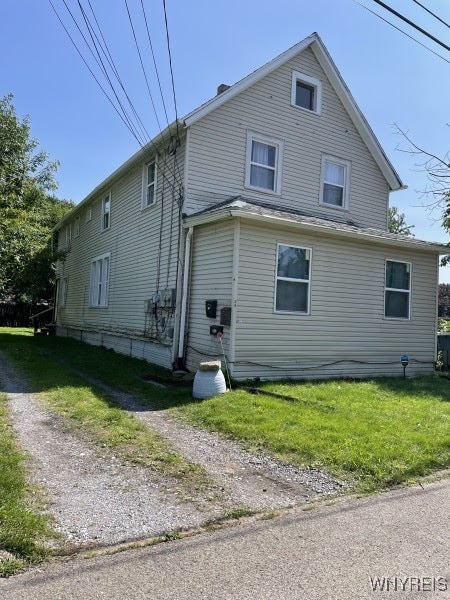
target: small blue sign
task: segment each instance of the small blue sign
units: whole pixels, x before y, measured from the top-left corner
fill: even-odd
[[[403,355],[402,355],[400,359],[403,366],[407,366],[409,363],[409,356],[405,354]]]

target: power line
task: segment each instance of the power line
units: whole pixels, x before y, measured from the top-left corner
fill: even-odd
[[[141,6],[146,28],[147,33],[147,37],[149,44],[153,60],[154,67],[159,87],[161,98],[166,119],[167,125],[170,132],[170,125],[166,105],[164,99],[164,95],[162,89],[161,82],[154,52],[147,18],[143,0],[141,0]]]
[[[125,115],[128,114],[121,101],[114,85],[103,62],[99,49],[99,45],[108,63],[109,61],[108,57],[100,43],[89,19],[82,5],[80,0],[78,0],[78,4],[94,48],[98,58],[97,64],[101,65],[101,69],[113,92],[120,107]],[[145,144],[146,138],[150,137],[146,131],[144,126],[137,113],[120,79],[116,76],[117,81],[121,87],[133,113],[140,129],[141,140],[141,145]],[[114,74],[115,74],[114,70],[109,63]]]
[[[140,141],[123,116],[117,108],[113,101],[105,90],[101,84],[93,71],[85,59],[63,22],[59,14],[53,4],[52,0],[48,0],[55,14],[68,37],[85,65],[100,88],[103,93],[127,128],[128,128],[139,144],[140,144]]]
[[[172,63],[172,58],[171,54],[169,34],[167,14],[166,7],[166,0],[163,0],[164,17],[165,21],[166,37],[168,53],[169,58],[169,62],[171,77],[173,96],[174,105],[176,120],[176,129],[177,139],[179,143],[178,115],[176,97],[173,72]]]
[[[450,60],[447,59],[424,44],[409,34],[386,19],[357,0],[354,0],[357,4],[381,20],[395,29],[433,54],[446,62],[450,64]]]
[[[157,113],[150,87],[149,83],[145,69],[135,31],[127,0],[125,0],[125,4],[133,36],[135,43],[136,48],[139,58],[143,74],[146,82],[147,88],[155,115],[160,132],[162,131],[159,119]]]
[[[173,178],[173,182],[167,179],[164,168],[162,172],[162,176],[170,186],[177,184],[182,187],[181,177],[177,170],[172,171],[171,167],[167,162],[166,152],[160,153],[160,151],[148,133],[128,94],[122,81],[97,18],[90,1],[88,0],[98,31],[98,35],[88,15],[79,0],[78,4],[91,41],[91,45],[82,30],[76,18],[70,9],[65,0],[63,2],[71,18],[98,68],[107,81],[117,102],[118,107],[107,93],[95,74],[75,41],[69,32],[57,10],[50,0],[50,4],[62,26],[83,62],[116,112],[143,150],[153,146],[161,161]],[[141,132],[137,129],[121,100],[109,73],[106,64],[108,65],[115,78],[118,82],[130,106]],[[106,58],[103,62],[102,55]]]
[[[436,43],[448,51],[450,51],[450,46],[449,46],[419,26],[409,19],[380,0],[372,0],[376,3],[405,22]]]
[[[433,12],[417,0],[413,0],[413,2],[414,2],[418,5],[424,10],[428,13],[430,14],[447,27],[450,28],[450,25]]]

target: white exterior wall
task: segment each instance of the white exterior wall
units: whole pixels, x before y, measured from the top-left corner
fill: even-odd
[[[103,345],[108,345],[121,352],[130,346],[128,338],[142,338],[146,348],[141,352],[150,360],[167,367],[171,366],[171,341],[168,328],[175,326],[175,310],[162,310],[157,314],[166,318],[165,326],[156,330],[156,319],[150,314],[145,312],[145,301],[151,299],[155,292],[168,288],[176,288],[180,222],[178,204],[184,169],[184,143],[177,151],[177,179],[180,183],[172,187],[173,157],[167,156],[165,167],[163,159],[158,158],[157,185],[157,202],[149,208],[142,209],[142,184],[143,162],[136,165],[80,211],[80,237],[74,237],[75,214],[72,220],[72,240],[65,262],[58,264],[58,277],[67,277],[68,281],[66,307],[58,307],[57,323],[59,332],[90,332],[96,344],[101,337]],[[110,265],[108,307],[89,307],[91,260],[106,253],[110,253]],[[107,230],[101,231],[102,198],[111,191],[111,227]],[[92,210],[92,219],[86,223],[85,215],[90,206]],[[64,226],[60,233],[60,247],[64,245]],[[84,335],[85,341],[90,341],[89,335]],[[112,339],[104,337],[108,333]]]
[[[436,301],[438,274],[438,260],[435,254],[390,248],[374,244],[363,244],[336,238],[308,234],[292,229],[258,226],[243,220],[240,227],[237,311],[236,317],[234,377],[242,379],[256,377],[300,377],[318,378],[338,376],[366,376],[401,375],[400,355],[407,353],[412,361],[407,368],[407,375],[432,374],[436,343]],[[281,314],[274,312],[277,243],[308,247],[312,249],[311,291],[310,315]],[[384,288],[386,259],[412,262],[412,289],[411,320],[384,319]],[[337,361],[345,362],[322,367],[317,366]]]
[[[235,223],[232,219],[215,224],[202,226],[194,228],[191,262],[191,268],[186,366],[191,370],[195,370],[201,360],[222,359],[222,369],[225,369],[220,341],[209,333],[210,325],[220,325],[220,309],[231,305],[232,297],[233,255]],[[205,300],[217,299],[217,317],[214,319],[206,317],[205,308]],[[222,342],[225,353],[228,357],[230,349],[230,327],[225,326]]]
[[[299,55],[207,115],[189,128],[189,162],[186,192],[186,212],[190,214],[236,195],[272,204],[319,214],[334,219],[353,220],[357,225],[387,229],[388,185],[311,50],[307,49]],[[281,197],[271,193],[259,192],[245,188],[246,143],[248,130],[284,141],[284,158]],[[351,161],[350,205],[348,212],[319,204],[321,160],[323,153]],[[314,77],[322,81],[322,109],[320,115],[291,106],[291,77],[294,70]]]

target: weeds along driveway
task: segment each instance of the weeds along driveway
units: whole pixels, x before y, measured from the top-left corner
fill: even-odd
[[[171,446],[190,461],[206,469],[208,483],[189,497],[189,489],[177,479],[159,474],[153,470],[122,460],[107,447],[97,444],[82,434],[30,392],[18,371],[0,354],[0,383],[8,395],[14,426],[21,445],[30,457],[29,465],[32,482],[43,489],[47,513],[55,519],[55,525],[66,541],[75,545],[105,545],[147,537],[178,529],[195,527],[206,521],[216,518],[236,509],[264,510],[306,503],[321,497],[335,494],[342,490],[341,484],[325,473],[317,470],[304,470],[285,465],[268,457],[247,452],[238,444],[180,422],[163,411],[152,411],[136,402],[132,396],[119,392],[100,381],[82,374],[86,381],[104,390],[118,403],[148,427],[159,432],[169,440]]]

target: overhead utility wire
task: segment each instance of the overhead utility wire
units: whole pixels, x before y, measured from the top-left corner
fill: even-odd
[[[87,62],[67,29],[54,6],[52,0],[48,0],[55,14],[68,37],[85,65],[107,99],[120,118],[138,142],[140,144],[139,140],[132,129],[130,129],[129,125],[112,100],[104,88]]]
[[[450,28],[450,25],[433,12],[417,0],[413,0],[413,2],[414,2],[427,12],[430,14],[447,27]]]
[[[110,81],[105,67],[104,66],[98,51],[97,46],[92,38],[92,31],[109,65],[125,95],[137,122],[140,127],[142,137],[138,142],[142,149],[145,149],[149,144],[155,147],[158,153],[158,150],[135,108],[123,84],[116,66],[101,28],[90,1],[88,3],[90,7],[105,48],[103,48],[99,39],[86,13],[81,5],[80,0],[78,2],[87,28],[90,33],[92,41],[103,67],[103,72],[106,78]],[[168,169],[172,176],[176,179],[176,173],[171,171],[170,165],[168,165]],[[160,132],[162,133],[158,118],[155,108],[154,109]],[[160,156],[165,165],[167,160],[165,156]],[[164,171],[163,178],[167,179]],[[114,89],[112,82],[110,82],[111,87]],[[118,102],[122,105],[118,98]]]
[[[450,60],[447,59],[424,44],[409,34],[386,19],[357,0],[354,0],[356,3],[378,18],[398,31],[427,50],[436,56],[440,58],[446,62],[450,64]]]
[[[165,22],[166,36],[167,46],[168,52],[172,86],[174,106],[176,119],[176,132],[178,143],[179,141],[179,136],[178,115],[176,97],[173,72],[172,63],[169,34],[167,14],[166,7],[166,0],[163,0],[163,5]]]
[[[141,0],[141,6],[145,23],[147,34],[147,36],[152,56],[155,71],[159,87],[161,98],[166,119],[167,125],[170,132],[170,125],[166,106],[160,78],[155,56],[148,23],[145,9],[143,0]]]
[[[150,137],[135,108],[127,93],[123,84],[120,78],[116,72],[115,67],[113,68],[109,60],[107,52],[104,50],[88,16],[82,5],[80,0],[78,0],[78,4],[93,45],[98,57],[105,77],[109,83],[118,102],[124,112],[126,111],[117,93],[102,59],[99,49],[100,48],[113,73],[117,80],[128,102],[140,131],[141,138],[144,144]]]
[[[110,80],[109,82],[110,86],[122,111],[121,113],[115,104],[113,104],[116,110],[129,130],[135,138],[140,146],[142,142],[138,134],[138,133],[126,112],[117,97],[117,95]],[[93,51],[89,43],[81,29],[76,19],[65,0],[63,0],[65,7],[73,21],[86,45],[94,60],[104,76],[105,76],[100,64]],[[98,78],[94,75],[92,70],[83,56],[75,41],[72,38],[68,32],[67,28],[63,25],[66,32],[69,36],[77,51],[98,84]],[[52,3],[52,7],[57,15],[62,25],[63,23]]]
[[[439,45],[448,51],[450,51],[450,46],[449,46],[419,26],[409,19],[380,0],[372,0],[376,3],[408,24]]]
[[[135,42],[136,48],[139,58],[143,74],[146,82],[147,88],[155,115],[160,132],[162,131],[159,119],[157,113],[150,87],[146,72],[139,47],[134,27],[129,9],[127,0],[125,0],[125,4],[133,36]]]
[[[136,140],[141,148],[144,149],[150,145],[154,146],[157,153],[159,154],[158,148],[152,139],[147,143],[139,137],[137,132],[127,113],[124,109],[123,105],[119,102],[123,111],[123,115],[119,110],[113,100],[102,85],[81,51],[76,42],[71,35],[64,23],[60,15],[51,0],[48,0],[58,20],[84,64],[108,101],[124,124]],[[77,21],[64,0],[63,2],[93,58],[97,65],[104,75],[99,62],[96,58],[94,53],[82,31]],[[117,97],[111,81],[110,83],[115,96]],[[164,164],[167,158],[163,157]],[[165,178],[164,173],[162,178]],[[174,178],[175,181],[175,174],[173,174]]]
[[[152,93],[150,87],[146,71],[139,46],[133,21],[127,0],[125,0],[125,4],[134,40],[136,48],[139,58],[143,74],[146,82],[147,88],[160,133],[162,133],[161,125],[158,116]],[[180,172],[176,167],[178,166],[175,160],[173,170],[171,167],[166,161],[166,157],[163,157],[164,167],[167,167],[174,179],[174,183],[182,184]],[[167,117],[167,112],[166,117],[168,125],[170,137],[172,137],[171,129]],[[164,107],[165,107],[164,98],[161,87],[160,85],[160,91]],[[154,61],[156,73],[158,73],[156,65],[156,61]]]

